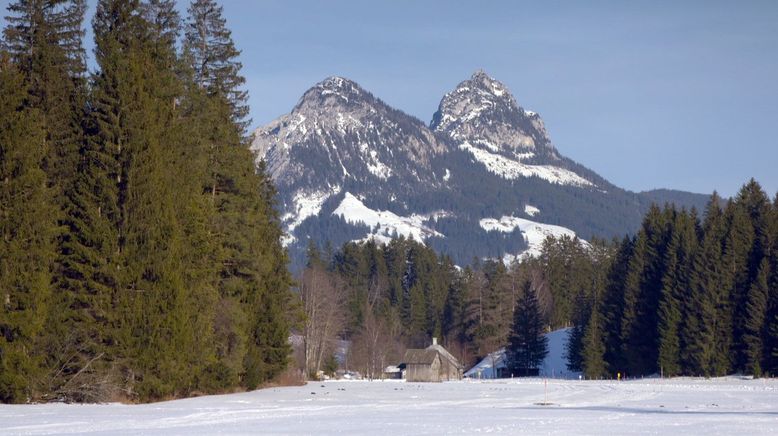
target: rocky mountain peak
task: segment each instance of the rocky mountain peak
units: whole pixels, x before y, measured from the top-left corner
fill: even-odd
[[[446,151],[446,147],[423,122],[400,111],[393,109],[351,80],[334,75],[318,83],[306,91],[291,112],[256,130],[252,147],[258,160],[263,158],[268,164],[267,169],[280,189],[311,195],[315,190],[322,202],[349,183],[376,184],[392,180],[399,188],[423,180],[427,186],[434,186],[442,176],[431,171],[431,160]]]
[[[483,70],[479,69],[473,73],[470,79],[463,82],[459,85],[466,84],[466,87],[474,89],[482,94],[491,95],[498,98],[505,96],[512,101],[513,97],[503,84],[494,78],[490,76]]]
[[[522,153],[531,150],[543,152],[554,152],[542,120],[536,113],[526,110],[519,106],[513,96],[504,84],[490,76],[484,70],[478,70],[469,79],[459,83],[455,89],[444,96],[431,123],[431,128],[446,134],[456,141],[466,142],[472,145],[480,145],[494,151],[502,149]]]
[[[349,111],[358,110],[359,108],[372,103],[376,100],[372,95],[361,87],[355,82],[347,78],[336,76],[331,76],[318,83],[304,93],[293,112],[308,112],[319,113],[337,111]]]

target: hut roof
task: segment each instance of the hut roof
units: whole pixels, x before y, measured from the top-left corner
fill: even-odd
[[[404,363],[409,364],[432,364],[438,355],[438,351],[427,349],[407,349],[404,359]]]
[[[446,359],[452,364],[457,367],[461,369],[463,365],[452,355],[442,346],[436,343],[430,345],[426,350],[439,353],[442,357]]]

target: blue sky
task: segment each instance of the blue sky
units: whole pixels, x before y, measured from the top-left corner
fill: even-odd
[[[348,0],[312,1],[266,0],[223,0],[225,14],[242,55],[255,127],[289,111],[306,89],[331,74],[351,78],[388,103],[428,123],[443,95],[480,68],[506,84],[522,106],[540,113],[559,151],[591,168],[618,185],[635,191],[664,187],[707,193],[716,190],[730,196],[748,179],[754,176],[773,197],[778,189],[778,1],[631,1],[477,1]],[[9,0],[0,0],[4,9]]]

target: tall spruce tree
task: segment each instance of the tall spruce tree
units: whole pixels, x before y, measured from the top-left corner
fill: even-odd
[[[574,302],[574,307],[573,324],[566,347],[567,366],[568,370],[578,372],[583,371],[583,357],[585,353],[585,347],[584,338],[588,322],[591,317],[592,307],[592,303],[585,294],[584,290],[580,290]]]
[[[645,218],[635,243],[634,252],[631,258],[625,282],[625,290],[624,311],[621,323],[622,333],[622,344],[627,371],[632,374],[649,374],[658,372],[658,305],[662,285],[661,280],[664,273],[664,259],[668,236],[668,210],[662,211],[656,206],[652,206]]]
[[[85,54],[82,44],[83,31],[82,27],[86,5],[85,0],[16,0],[7,6],[10,13],[4,32],[6,47],[24,77],[23,88],[28,92],[24,102],[31,107],[40,110],[46,134],[46,153],[42,166],[47,174],[47,182],[54,190],[60,209],[64,207],[65,193],[69,186],[69,181],[76,168],[78,152],[83,137],[80,122],[83,112],[85,92]]]
[[[765,359],[767,363],[765,369],[771,375],[778,374],[778,194],[776,194],[773,204],[770,218],[771,244],[770,258],[772,275],[769,280],[769,291],[768,310],[766,322],[766,330]]]
[[[584,374],[587,378],[594,379],[604,378],[608,376],[608,370],[605,358],[606,346],[604,341],[603,326],[600,314],[602,310],[598,307],[598,303],[596,300],[592,311],[584,332],[582,352],[582,369]]]
[[[688,306],[696,306],[699,302],[686,304],[691,294],[689,281],[692,261],[697,245],[696,216],[683,211],[672,211],[673,217],[670,223],[670,238],[665,257],[664,275],[662,279],[662,288],[658,310],[658,331],[659,337],[658,364],[661,372],[669,376],[681,375],[683,369],[682,352],[686,344],[686,338],[683,333],[685,315],[689,312]]]
[[[2,45],[10,51],[0,66],[2,109],[0,155],[0,236],[0,296],[0,401],[56,398],[71,401],[104,401],[122,392],[140,401],[187,394],[195,389],[212,393],[238,385],[254,387],[278,374],[287,363],[289,321],[295,319],[279,219],[273,207],[275,191],[262,165],[257,169],[244,137],[246,108],[236,51],[217,7],[205,22],[209,32],[207,87],[190,51],[181,59],[176,50],[180,21],[173,0],[99,0],[93,22],[98,70],[86,87],[81,25],[85,9],[84,0],[20,0],[12,2]]]
[[[184,58],[189,65],[193,85],[200,95],[192,100],[191,116],[197,120],[208,156],[204,190],[214,210],[213,229],[218,245],[219,281],[217,285],[220,297],[217,313],[218,323],[216,336],[220,368],[232,377],[242,377],[243,384],[252,388],[278,374],[285,366],[290,349],[287,343],[288,321],[285,309],[290,299],[289,290],[291,279],[286,268],[287,256],[280,242],[282,234],[278,217],[274,207],[275,191],[262,165],[255,167],[254,158],[245,141],[246,92],[240,89],[244,82],[237,59],[238,54],[222,16],[222,8],[212,1],[198,0],[191,4],[185,28]]]
[[[41,167],[46,155],[44,126],[39,111],[24,104],[27,97],[23,84],[24,77],[9,61],[4,53],[0,53],[0,402],[26,402],[37,398],[43,374],[43,358],[40,347],[45,331],[45,321],[51,300],[51,268],[55,253],[55,208],[51,201],[50,191],[46,185],[46,176]]]
[[[543,333],[543,323],[537,298],[530,282],[526,281],[522,287],[523,293],[519,298],[515,309],[513,323],[506,350],[508,361],[508,369],[513,375],[520,376],[531,374],[532,370],[539,368],[548,353],[548,339]]]
[[[608,270],[602,302],[600,308],[603,327],[603,341],[605,345],[604,358],[610,375],[625,371],[626,363],[624,359],[622,336],[622,319],[625,309],[625,286],[630,260],[633,254],[633,239],[625,236],[619,244],[611,266]]]
[[[96,140],[106,142],[113,153],[117,164],[115,176],[117,197],[119,266],[118,283],[114,299],[117,316],[115,320],[115,339],[119,345],[117,358],[131,375],[132,382],[127,386],[143,398],[156,398],[172,394],[180,386],[190,385],[193,372],[181,363],[182,357],[173,351],[184,347],[187,333],[185,270],[182,260],[185,247],[182,229],[177,220],[174,187],[170,178],[177,170],[172,166],[168,132],[174,117],[174,91],[171,85],[175,77],[167,59],[172,57],[172,46],[167,49],[154,37],[153,26],[143,17],[140,1],[121,2],[106,0],[99,2],[94,21],[97,60],[101,71],[95,82],[95,98]]]
[[[747,312],[748,300],[748,295],[756,276],[765,251],[766,223],[766,212],[769,205],[767,198],[759,185],[753,179],[743,186],[734,200],[727,209],[727,224],[728,232],[724,255],[726,266],[732,273],[732,290],[730,295],[733,312],[733,352],[734,370],[739,371],[748,371],[748,359],[744,337],[746,330],[746,323],[749,317]]]
[[[729,364],[729,349],[731,338],[731,326],[728,287],[725,282],[725,274],[722,263],[722,248],[724,233],[722,211],[720,205],[721,199],[715,191],[707,204],[702,230],[703,236],[698,249],[693,259],[689,280],[690,284],[690,295],[685,316],[685,326],[683,332],[685,347],[682,358],[688,374],[706,376],[727,374]]]
[[[744,324],[745,330],[743,338],[747,360],[746,365],[746,370],[750,373],[757,377],[761,376],[765,362],[764,359],[764,351],[766,331],[765,326],[765,320],[767,313],[769,294],[769,288],[770,266],[766,257],[760,264],[757,275],[750,288],[746,305],[746,312],[747,318]]]
[[[223,15],[223,8],[213,0],[194,0],[188,9],[189,17],[185,33],[184,49],[192,63],[196,81],[209,95],[222,97],[229,105],[231,119],[243,136],[250,122],[247,118],[249,111],[247,103],[248,93],[242,88],[246,80],[240,74],[243,65],[237,60],[240,53],[235,46]]]

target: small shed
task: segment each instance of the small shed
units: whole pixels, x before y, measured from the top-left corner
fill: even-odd
[[[408,349],[405,354],[406,374],[406,380],[410,382],[436,382],[440,381],[440,373],[441,361],[438,353],[433,350],[423,349]]]
[[[402,379],[403,377],[404,369],[399,366],[390,365],[383,369],[383,379]]]
[[[410,382],[437,382],[447,380],[458,380],[462,378],[462,366],[456,358],[452,355],[443,347],[437,343],[437,338],[433,338],[433,343],[427,349],[411,349],[407,350],[404,360],[406,367],[406,380]]]

